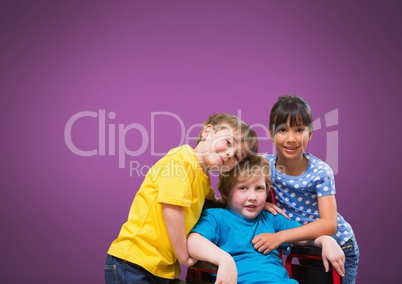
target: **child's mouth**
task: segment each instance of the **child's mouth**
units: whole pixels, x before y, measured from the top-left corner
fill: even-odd
[[[244,207],[249,208],[256,208],[256,206],[254,205],[247,205]]]
[[[285,149],[290,150],[295,150],[298,148],[296,147],[284,147]]]
[[[225,164],[225,163],[224,159],[221,157],[220,158],[223,165]]]

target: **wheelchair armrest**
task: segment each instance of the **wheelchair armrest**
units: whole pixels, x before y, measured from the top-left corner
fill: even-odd
[[[292,246],[291,251],[290,253],[293,254],[302,255],[306,255],[321,256],[322,252],[322,248],[321,247],[309,246],[300,246],[294,245],[296,246]]]
[[[286,270],[287,270],[290,277],[292,278],[293,274],[292,269],[292,259],[295,257],[300,259],[321,260],[322,260],[322,255],[321,257],[322,250],[320,247],[306,246],[293,246],[289,254],[286,259],[285,264]],[[338,284],[342,283],[342,280],[340,275],[333,269],[331,269],[332,271],[332,278],[333,284]]]
[[[211,273],[216,273],[218,266],[215,265],[209,262],[203,261],[196,261],[198,262],[194,265],[188,268],[193,269],[200,271]]]
[[[186,279],[187,284],[206,284],[215,283],[215,276],[214,276],[217,272],[218,267],[215,265],[211,263],[204,261],[198,261],[195,265],[188,267]]]

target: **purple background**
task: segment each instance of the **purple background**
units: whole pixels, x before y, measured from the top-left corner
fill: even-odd
[[[181,143],[180,120],[187,130],[206,119],[210,114],[219,112],[240,113],[243,120],[254,125],[261,138],[261,152],[272,152],[272,146],[263,136],[270,109],[279,95],[294,93],[306,98],[310,102],[315,118],[321,120],[321,128],[316,131],[308,150],[325,160],[326,152],[338,149],[336,178],[338,209],[353,226],[360,245],[361,255],[358,283],[399,283],[402,276],[392,256],[402,252],[398,233],[401,195],[398,181],[401,138],[399,133],[402,62],[401,1],[109,1],[1,1],[0,8],[0,111],[0,118],[2,122],[0,172],[1,181],[0,216],[1,220],[0,265],[2,283],[103,283],[103,268],[106,252],[126,218],[130,204],[142,180],[142,176],[130,175],[129,162],[134,161],[143,167],[151,166],[160,156],[152,155],[151,146],[160,154]],[[116,133],[116,156],[109,154],[106,140],[106,155],[85,157],[72,153],[66,145],[64,131],[67,121],[75,114],[82,111],[97,112],[102,109],[117,114],[114,119],[106,118],[106,127],[138,123],[150,132],[144,153],[136,157],[127,156],[125,168],[119,168],[117,152],[119,138]],[[82,150],[98,149],[98,118],[83,118],[75,122],[72,133],[73,143]],[[126,135],[127,149],[138,150],[143,141],[139,131],[131,130]],[[325,124],[325,114],[337,109],[338,115],[332,126]],[[157,116],[151,137],[151,118],[153,112],[169,112],[178,116]],[[327,139],[327,133],[338,134],[338,141]],[[198,128],[190,133],[196,137]]]

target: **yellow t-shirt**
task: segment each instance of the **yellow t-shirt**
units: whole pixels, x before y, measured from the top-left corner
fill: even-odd
[[[118,237],[110,246],[108,254],[141,266],[156,276],[172,279],[180,275],[180,266],[169,239],[163,217],[161,203],[182,206],[184,211],[186,231],[187,235],[200,217],[205,198],[214,199],[214,192],[210,185],[210,178],[203,171],[193,149],[188,144],[180,147],[172,149],[149,170],[131,206],[127,222],[122,227]]]

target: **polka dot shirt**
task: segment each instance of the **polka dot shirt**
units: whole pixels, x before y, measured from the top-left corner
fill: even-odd
[[[277,171],[275,164],[278,155],[263,155],[270,161],[271,170],[272,186],[276,194],[276,199],[278,207],[284,211],[290,218],[297,221],[302,224],[306,224],[319,218],[318,205],[318,197],[332,195],[336,193],[333,172],[331,168],[324,162],[318,158],[308,153],[304,153],[305,157],[309,160],[306,172],[299,176],[290,176]],[[354,235],[352,228],[338,212],[338,226],[337,231],[333,236],[341,247],[345,243]]]

